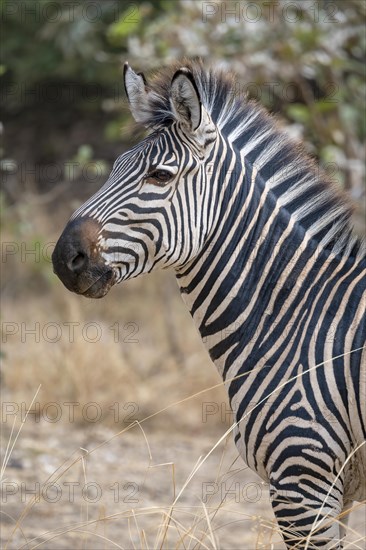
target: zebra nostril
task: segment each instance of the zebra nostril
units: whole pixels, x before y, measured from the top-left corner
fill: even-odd
[[[82,270],[85,266],[87,262],[87,255],[83,252],[79,252],[75,254],[75,255],[67,264],[70,271],[77,272]]]

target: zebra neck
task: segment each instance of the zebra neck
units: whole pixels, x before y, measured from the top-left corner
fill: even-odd
[[[240,347],[256,339],[256,329],[265,324],[268,318],[276,315],[276,309],[281,308],[282,303],[297,286],[300,265],[315,253],[316,243],[307,239],[301,227],[286,216],[286,212],[278,207],[267,194],[266,187],[257,184],[255,171],[248,168],[245,174],[247,192],[237,195],[237,200],[232,203],[231,210],[226,212],[225,221],[209,242],[195,262],[184,271],[176,275],[183,299],[190,311],[204,343],[221,374],[226,372],[226,360],[231,349],[240,342]],[[280,299],[275,301],[276,289],[280,289]]]

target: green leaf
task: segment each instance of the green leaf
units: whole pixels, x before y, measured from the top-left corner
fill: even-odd
[[[136,32],[141,22],[141,17],[139,7],[136,5],[131,5],[120,17],[117,21],[110,25],[107,32],[107,37],[109,41],[112,45],[119,46],[124,39],[132,33]]]
[[[289,117],[293,120],[297,122],[303,123],[307,123],[309,120],[310,116],[308,107],[306,105],[298,104],[292,104],[287,107],[287,113]]]

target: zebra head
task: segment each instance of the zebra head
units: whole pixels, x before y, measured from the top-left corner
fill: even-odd
[[[206,184],[210,173],[210,165],[218,134],[217,129],[203,103],[195,77],[191,69],[184,67],[177,69],[163,82],[151,88],[141,73],[135,73],[126,62],[124,70],[124,82],[130,108],[134,119],[150,129],[150,134],[136,146],[117,158],[109,178],[102,188],[73,214],[56,245],[52,259],[55,272],[68,289],[85,296],[96,298],[103,297],[113,284],[149,272],[153,269],[171,267],[178,269],[185,265],[199,253],[213,224],[212,205],[212,192]]]

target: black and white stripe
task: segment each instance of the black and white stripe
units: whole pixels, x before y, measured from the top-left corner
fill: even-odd
[[[232,408],[236,416],[235,440],[241,455],[250,467],[270,483],[273,508],[289,548],[340,548],[343,532],[337,519],[351,501],[366,499],[366,412],[365,408],[366,374],[362,353],[365,343],[365,251],[362,243],[352,235],[348,205],[322,173],[259,106],[234,95],[232,79],[193,62],[168,68],[151,84],[126,66],[125,85],[134,119],[151,129],[147,138],[117,160],[107,184],[75,213],[73,218],[86,216],[96,219],[102,226],[97,244],[104,261],[115,270],[117,283],[159,267],[174,267],[180,290],[211,356],[226,383]],[[152,184],[147,176],[155,168],[171,172],[171,180],[162,186]]]

